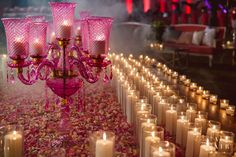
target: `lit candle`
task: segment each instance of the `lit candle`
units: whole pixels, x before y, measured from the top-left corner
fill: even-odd
[[[229,108],[226,109],[226,114],[232,116],[236,115],[235,114],[235,106],[231,105],[227,107]]]
[[[217,97],[218,99],[217,95],[211,95],[209,100],[211,104],[217,104]]]
[[[225,109],[229,106],[229,100],[225,99],[221,99],[223,100],[220,100],[220,108]]]
[[[107,136],[105,132],[103,134],[103,139],[100,139],[96,141],[96,149],[95,156],[98,157],[113,157],[113,153],[114,143],[112,140],[107,139],[107,137],[105,136]]]
[[[62,25],[60,26],[59,27],[59,38],[64,39],[69,39],[71,36],[71,31],[72,27],[70,23],[66,20],[64,20]]]
[[[91,46],[93,47],[91,47],[92,49],[91,51],[92,55],[98,56],[97,55],[105,54],[106,43],[104,39],[104,36],[98,36],[97,39],[94,40]]]
[[[185,87],[186,86],[189,86],[191,82],[191,80],[190,79],[186,79],[184,82]]]
[[[219,129],[216,125],[212,125],[214,126],[208,128],[207,131],[207,136],[212,137],[214,137],[218,135],[219,133],[220,127]]]
[[[171,154],[168,152],[163,150],[162,147],[159,147],[158,150],[155,150],[152,155],[152,157],[171,157]]]
[[[4,157],[23,157],[23,139],[22,134],[18,133],[20,132],[14,131],[12,132],[11,132],[6,135],[5,134],[4,141]]]
[[[186,117],[187,116],[181,115],[179,119],[177,120],[176,129],[176,143],[182,146],[183,144],[183,130],[185,125],[187,125],[188,121]]]
[[[219,143],[219,151],[224,152],[228,151],[231,155],[232,154],[234,149],[234,135],[232,132],[233,136],[232,137],[228,136],[224,136],[220,138]]]
[[[204,116],[200,115],[198,115],[196,119],[195,117],[195,124],[199,124],[202,128],[203,133],[206,133],[207,125],[207,120]]]
[[[186,110],[186,115],[188,120],[192,122],[194,122],[196,115],[197,111],[196,113],[196,109],[195,111],[191,105],[189,108],[189,109]]]
[[[50,36],[49,43],[55,43],[56,41],[56,36],[55,32],[52,32]]]
[[[23,40],[19,37],[16,37],[15,41],[12,43],[12,48],[13,52],[16,56],[20,56],[25,53],[26,53],[25,44],[20,40]]]
[[[150,153],[150,149],[151,143],[158,143],[160,140],[160,138],[156,136],[155,137],[155,132],[153,131],[149,137],[148,135],[145,139],[144,149],[144,153],[145,157],[149,157]]]
[[[44,54],[43,44],[44,43],[40,42],[38,38],[34,40],[32,44],[31,55],[32,56],[42,56],[43,52]]]
[[[194,155],[194,146],[195,148],[194,143],[194,139],[197,137],[201,136],[201,134],[197,128],[192,129],[194,130],[189,130],[187,136],[187,140],[186,149],[185,156],[188,157],[193,157]]]
[[[195,91],[197,88],[197,84],[193,82],[193,83],[190,84],[190,90]]]
[[[208,157],[209,152],[214,151],[215,151],[215,147],[211,146],[209,142],[209,140],[208,138],[205,144],[200,146],[200,150],[199,157]]]
[[[198,95],[201,95],[203,91],[203,87],[201,86],[199,86],[196,92]]]
[[[204,99],[208,99],[210,94],[211,93],[207,90],[203,90],[202,97]]]
[[[170,134],[171,135],[175,135],[176,133],[176,126],[177,116],[177,112],[172,105],[170,109],[166,111],[166,119],[165,123],[166,121],[165,125],[166,129]]]
[[[157,121],[159,125],[163,125],[164,124],[164,120],[163,117],[165,117],[165,113],[164,115],[165,111],[164,108],[166,108],[164,107],[168,105],[165,100],[161,100],[159,104],[158,105],[158,121]]]
[[[76,30],[75,34],[76,32],[76,36],[81,36],[81,29],[82,28],[78,27],[77,26]]]

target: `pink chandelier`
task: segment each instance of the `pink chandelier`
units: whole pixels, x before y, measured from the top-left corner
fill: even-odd
[[[17,78],[23,83],[30,86],[40,80],[46,81],[46,85],[57,95],[62,98],[61,104],[68,110],[68,98],[77,92],[83,85],[83,78],[90,83],[94,83],[98,81],[102,73],[105,73],[103,80],[105,81],[109,80],[112,76],[108,77],[107,72],[107,67],[112,63],[107,57],[109,45],[109,37],[113,19],[108,17],[101,17],[91,16],[86,12],[81,13],[84,17],[79,20],[76,20],[74,15],[76,3],[62,2],[49,2],[52,11],[53,21],[53,29],[55,32],[55,38],[51,40],[49,44],[46,43],[47,37],[47,29],[49,24],[39,17],[13,18],[3,18],[2,21],[5,28],[7,43],[8,59],[8,67],[17,70]],[[25,76],[25,72],[26,67],[28,70],[27,76]]]

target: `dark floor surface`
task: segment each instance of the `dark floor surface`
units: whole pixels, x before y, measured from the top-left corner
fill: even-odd
[[[231,65],[232,61],[232,57],[230,53],[216,56],[213,60],[213,66],[210,68],[208,65],[208,58],[206,57],[194,56],[189,56],[188,61],[189,59],[188,65],[185,64],[187,59],[188,58],[184,56],[183,55],[181,60],[175,62],[175,66],[174,67],[172,63],[167,62],[171,60],[172,56],[171,54],[167,54],[159,53],[151,51],[146,52],[150,56],[155,58],[160,61],[164,63],[167,63],[170,68],[174,69],[180,73],[185,75],[193,81],[202,86],[206,89],[208,89],[212,94],[216,94],[220,98],[228,99],[230,100],[230,104],[235,105],[236,105],[236,63],[235,66]],[[223,62],[221,62],[222,56],[223,58]]]

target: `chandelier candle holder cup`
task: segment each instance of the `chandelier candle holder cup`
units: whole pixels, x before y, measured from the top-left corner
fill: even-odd
[[[12,70],[16,69],[18,73],[17,76],[22,83],[27,85],[31,85],[35,83],[39,80],[45,81],[47,86],[58,96],[61,98],[61,104],[63,113],[69,113],[69,108],[70,96],[80,91],[83,85],[83,79],[90,83],[94,83],[98,81],[103,71],[104,73],[103,81],[109,81],[112,76],[112,71],[110,70],[110,76],[107,75],[107,67],[112,63],[107,57],[109,45],[109,39],[113,18],[107,17],[88,17],[80,19],[84,24],[80,26],[82,44],[69,44],[73,41],[77,40],[79,34],[73,35],[73,29],[76,20],[74,15],[76,3],[64,2],[49,2],[52,11],[53,21],[53,29],[50,33],[53,35],[51,38],[52,43],[46,44],[47,32],[48,23],[40,19],[31,17],[21,18],[3,18],[2,20],[6,33],[8,56],[9,57],[8,66]],[[24,69],[28,67],[28,77],[24,77]],[[77,105],[82,108],[81,104]]]

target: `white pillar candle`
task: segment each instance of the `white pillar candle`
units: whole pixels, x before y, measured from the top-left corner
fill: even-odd
[[[193,130],[188,131],[187,138],[186,150],[185,155],[187,157],[194,157],[194,140],[197,136],[201,136],[201,133],[199,132],[198,131],[195,127]]]
[[[4,157],[22,157],[23,155],[23,139],[22,134],[18,133],[20,132],[14,131],[12,132],[11,132],[6,135],[5,134],[4,141]]]
[[[200,146],[200,150],[199,157],[208,157],[209,152],[214,151],[215,151],[215,147],[214,147],[209,144],[209,140],[207,138],[206,144]]]
[[[165,106],[168,104],[164,101],[166,100],[161,100],[161,101],[158,106],[158,118],[157,122],[159,125],[163,125],[164,123],[163,124],[164,119],[163,121],[164,110],[164,106]]]
[[[17,56],[21,56],[22,54],[26,53],[25,44],[22,42],[20,37],[15,38],[17,39],[12,43],[12,48],[13,52],[11,53],[13,53]]]
[[[30,43],[32,44],[31,47],[31,51],[30,49],[31,53],[31,56],[42,56],[43,52],[44,54],[43,43],[38,40],[40,39],[34,39],[36,40],[32,42],[34,43]]]
[[[202,132],[205,133],[206,133],[207,127],[207,122],[206,118],[204,118],[200,116],[196,118],[195,119],[195,124],[200,124],[200,125],[202,128]]]
[[[185,116],[181,116],[181,118],[177,120],[176,129],[176,143],[182,146],[183,144],[183,140],[184,126],[187,125],[188,122]]]
[[[49,39],[49,43],[55,43],[56,41],[56,36],[55,32],[52,32]]]
[[[212,137],[214,137],[218,135],[219,133],[219,128],[217,128],[214,124],[213,126],[207,129],[207,136]]]
[[[176,129],[177,115],[177,111],[171,106],[170,110],[167,110],[166,113],[166,121],[165,125],[166,129],[170,134],[171,135],[175,135],[176,133]]]
[[[153,110],[155,115],[158,115],[158,109],[159,103],[161,100],[160,92],[159,94],[158,92],[157,94],[153,96],[153,102],[154,106],[153,104]]]
[[[71,31],[72,27],[66,19],[64,22],[63,20],[63,24],[59,26],[59,38],[64,39],[69,39],[71,36]]]
[[[126,112],[127,120],[130,125],[132,121],[132,109],[134,104],[135,96],[132,90],[127,96]]]
[[[151,143],[158,143],[160,140],[160,138],[156,136],[155,137],[155,132],[152,132],[150,136],[148,136],[145,138],[144,151],[144,157],[150,157],[150,149]]]
[[[109,141],[106,137],[106,133],[103,133],[103,139],[100,139],[96,141],[96,146],[95,157],[113,157],[114,141],[110,140]]]
[[[106,44],[105,40],[94,40],[92,44],[92,46],[91,49],[92,47],[91,53],[92,51],[92,55],[98,55],[105,54],[105,50]]]
[[[196,113],[196,109],[195,111],[190,105],[190,108],[186,110],[186,113],[187,119],[191,121],[192,122],[194,122],[196,115],[197,111]]]
[[[220,138],[219,143],[219,151],[222,151],[220,150],[225,151],[230,151],[230,153],[233,153],[234,147],[234,141],[232,138],[231,140],[229,136],[224,136],[226,137]]]
[[[155,150],[152,155],[152,157],[171,157],[171,154],[168,152],[163,150],[162,147],[159,147],[158,150]]]

